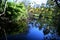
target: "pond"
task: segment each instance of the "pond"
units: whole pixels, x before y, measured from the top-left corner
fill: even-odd
[[[49,33],[45,35],[43,32],[43,31],[47,25],[46,24],[42,26],[44,27],[41,29],[39,29],[40,24],[35,22],[37,21],[35,20],[30,23],[28,23],[28,25],[29,29],[27,34],[26,35],[24,34],[13,35],[15,36],[11,35],[10,34],[7,38],[9,39],[7,40],[60,40],[60,36],[59,38],[58,35],[54,34],[51,34],[49,31]],[[35,23],[36,23],[36,24],[35,25]]]

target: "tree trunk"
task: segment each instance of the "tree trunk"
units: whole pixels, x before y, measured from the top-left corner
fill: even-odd
[[[3,29],[5,38],[5,40],[7,40],[7,37],[5,29]]]

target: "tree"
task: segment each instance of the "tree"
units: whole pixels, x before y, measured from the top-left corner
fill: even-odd
[[[18,3],[12,2],[8,2],[5,9],[3,9],[7,11],[4,11],[4,15],[2,16],[1,14],[0,21],[0,26],[2,31],[1,32],[3,31],[3,28],[6,33],[7,34],[12,34],[25,33],[27,32],[27,27],[28,29],[26,20],[28,16],[27,11],[23,3]],[[3,5],[3,4],[2,3],[2,5]],[[2,9],[2,6],[1,7]],[[0,11],[0,13],[1,13],[1,12]]]
[[[1,10],[0,10],[0,13],[2,13],[2,14],[0,14],[1,17],[3,15],[5,14],[5,11],[6,11],[7,0],[4,0],[4,3],[3,3],[3,0],[0,1],[0,3],[1,5],[0,6],[1,6]],[[6,40],[7,40],[6,32],[4,28],[2,28],[2,26],[0,27],[0,31],[2,31],[3,30]],[[2,7],[3,7],[3,4],[4,4],[4,11]],[[1,34],[0,35],[3,36],[1,35],[3,33],[1,32]],[[0,23],[1,26],[1,23]],[[2,10],[2,11],[1,10]],[[3,11],[3,12],[2,12]],[[1,21],[1,20],[0,20]]]
[[[56,3],[59,8],[60,6],[60,0],[55,0]]]
[[[59,30],[60,26],[60,9],[58,4],[58,6],[54,3],[57,3],[57,0],[54,1],[50,0],[50,3],[49,1],[49,0],[48,1],[48,5],[49,5],[54,9],[53,14],[54,15],[53,18],[53,25],[56,29],[57,28],[58,35],[60,35],[60,28]],[[53,2],[53,6],[51,3],[51,2]]]

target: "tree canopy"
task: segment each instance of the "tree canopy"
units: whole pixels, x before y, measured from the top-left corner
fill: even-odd
[[[6,6],[6,10],[4,15],[0,16],[0,26],[2,31],[1,31],[2,33],[3,29],[5,30],[7,34],[15,34],[22,33],[26,33],[28,26],[27,28],[27,24],[26,20],[28,16],[26,8],[23,3],[19,3],[11,2],[7,2]],[[4,9],[4,5],[5,4],[1,3],[0,8],[0,12],[1,14],[4,10],[3,7]]]

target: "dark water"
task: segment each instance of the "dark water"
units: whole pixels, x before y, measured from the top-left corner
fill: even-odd
[[[8,36],[8,40],[60,40],[60,36],[59,38],[56,34],[51,34],[50,32],[46,35],[44,35],[43,31],[46,26],[47,25],[43,25],[43,27],[40,31],[38,27],[39,26],[41,25],[39,23],[35,24],[36,21],[32,21],[32,23],[29,23],[28,26],[29,27],[29,31],[26,35],[22,34],[14,35],[15,36],[10,35]]]

